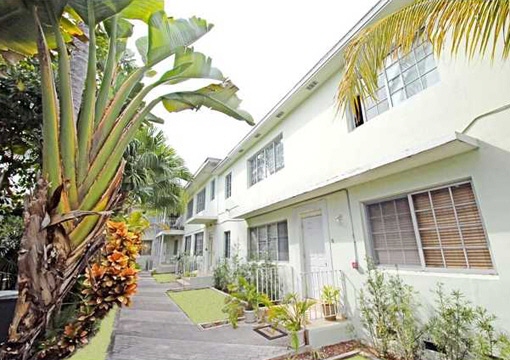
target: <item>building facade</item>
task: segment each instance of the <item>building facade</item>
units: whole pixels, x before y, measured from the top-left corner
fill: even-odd
[[[510,296],[510,189],[507,184],[510,177],[510,115],[508,95],[510,91],[510,62],[480,58],[469,62],[461,56],[450,58],[446,50],[438,60],[427,42],[417,42],[411,53],[389,58],[379,77],[378,99],[364,99],[358,109],[344,113],[337,110],[335,98],[342,71],[342,52],[346,44],[362,28],[397,9],[403,3],[398,1],[380,1],[305,77],[300,80],[224,159],[207,159],[187,188],[190,196],[184,231],[183,251],[204,257],[204,273],[210,273],[219,259],[238,253],[248,259],[268,258],[289,269],[296,275],[340,270],[344,275],[342,299],[347,312],[356,319],[357,293],[366,279],[367,257],[387,273],[397,273],[418,291],[424,304],[433,304],[432,291],[439,282],[449,289],[459,289],[473,303],[483,306],[498,316],[498,325],[510,332],[510,311],[505,303]]]

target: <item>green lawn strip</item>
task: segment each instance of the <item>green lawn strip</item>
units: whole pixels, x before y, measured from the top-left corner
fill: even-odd
[[[225,295],[211,289],[201,289],[178,292],[167,292],[168,296],[180,307],[195,324],[206,323],[227,319],[227,315],[221,311],[225,303]]]
[[[82,348],[77,351],[69,360],[106,360],[107,356],[107,352],[110,342],[114,326],[114,322],[116,314],[119,309],[112,309],[109,313],[101,322],[99,330],[96,334],[91,340],[89,344]]]
[[[360,355],[355,355],[354,357],[350,357],[345,360],[368,360],[368,358]]]
[[[165,273],[157,274],[159,273],[155,273],[151,276],[159,283],[166,283],[175,282],[177,279],[176,275],[171,273]]]

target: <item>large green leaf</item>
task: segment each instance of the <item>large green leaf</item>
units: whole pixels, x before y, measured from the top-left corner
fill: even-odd
[[[163,11],[159,11],[151,15],[149,22],[149,36],[142,38],[137,41],[137,47],[147,65],[151,66],[174,54],[180,48],[189,46],[212,29],[213,25],[208,23],[202,19],[194,17],[189,19],[178,19],[168,18]]]
[[[131,19],[141,20],[148,23],[152,14],[156,12],[164,10],[164,0],[133,0],[131,4],[122,11],[120,15],[122,18]]]
[[[61,18],[67,0],[46,0],[47,6],[41,6],[39,1],[33,0],[19,1],[21,0],[2,0],[0,3],[0,50],[9,51],[13,51],[25,55],[33,55],[37,53],[37,28],[33,13],[33,8],[37,3],[38,15],[49,48],[55,48],[56,42],[51,27],[51,23],[50,19],[53,17],[59,19]],[[65,40],[69,40],[67,33],[64,33]]]
[[[114,15],[119,13],[123,10],[135,0],[90,0],[94,2],[93,3],[95,19],[96,25]],[[88,25],[88,18],[89,20],[88,11],[88,0],[70,0],[69,4],[79,15]]]
[[[236,94],[238,88],[229,81],[219,84],[213,84],[196,91],[177,92],[165,95],[161,97],[163,104],[167,111],[172,112],[179,112],[185,110],[197,110],[204,106],[216,111],[218,111],[239,120],[243,120],[252,125],[254,124],[252,116],[246,111],[239,109],[241,101]]]
[[[193,51],[193,48],[181,48],[176,51],[174,65],[174,69],[166,73],[162,76],[161,80],[166,82],[168,84],[176,84],[192,78],[205,78],[218,80],[222,81],[225,80],[223,75],[220,70],[211,66],[212,62],[211,58],[208,57],[201,53]],[[190,64],[182,71],[176,74],[174,70],[179,68],[185,64]]]

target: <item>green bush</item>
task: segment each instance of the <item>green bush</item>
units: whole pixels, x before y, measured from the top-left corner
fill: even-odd
[[[433,315],[427,325],[428,334],[431,340],[438,348],[440,360],[462,360],[466,359],[489,360],[497,356],[501,359],[510,360],[510,343],[507,336],[496,331],[494,323],[497,318],[488,312],[485,308],[473,306],[464,296],[461,292],[455,290],[446,295],[442,284],[438,284],[436,292],[436,307]]]
[[[360,310],[362,323],[367,332],[374,347],[381,356],[386,357],[390,355],[405,360],[413,360],[419,358],[421,349],[421,329],[415,311],[419,305],[415,298],[415,290],[410,286],[405,284],[399,276],[388,276],[369,263],[367,281],[364,288],[360,292]]]

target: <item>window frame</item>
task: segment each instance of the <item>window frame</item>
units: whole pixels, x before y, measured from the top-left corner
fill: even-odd
[[[216,189],[215,179],[212,179],[210,183],[210,201],[213,201],[215,199],[215,195]]]
[[[206,187],[205,187],[197,193],[196,198],[196,208],[195,213],[197,214],[205,210],[206,206]],[[199,206],[201,205],[201,207],[199,210]]]
[[[225,189],[225,199],[227,199],[231,197],[232,195],[232,172],[230,172],[226,175],[225,176],[225,185],[224,183]]]
[[[186,220],[190,219],[194,214],[194,198],[192,198],[188,201],[186,211]]]
[[[266,228],[267,235],[267,239],[269,239],[269,228],[271,225],[275,225],[277,230],[276,253],[277,259],[272,260],[268,260],[271,261],[281,263],[290,263],[290,252],[289,229],[288,222],[287,218],[282,220],[262,224],[254,226],[249,226],[247,230],[248,232],[248,258],[252,261],[263,261],[266,259],[260,259],[259,256],[260,251],[259,248],[258,229],[264,227]],[[287,260],[280,260],[280,247],[279,249],[280,240],[278,225],[285,222],[287,230]],[[253,229],[257,229],[257,247],[255,255],[251,247],[251,233]]]
[[[205,236],[203,231],[192,234],[194,235],[193,236],[193,256],[203,256],[204,252],[204,238]],[[199,255],[197,255],[197,238],[200,234],[202,237],[202,243],[201,250]]]
[[[192,241],[192,235],[186,235],[184,238],[184,253],[188,255],[192,254],[191,253]],[[189,248],[188,246],[189,244]]]
[[[275,174],[279,171],[285,168],[285,162],[284,151],[282,147],[282,162],[281,166],[277,166],[277,144],[280,144],[283,148],[283,133],[280,133],[269,142],[265,146],[260,149],[252,156],[247,160],[247,180],[248,187],[253,186],[262,181]],[[268,169],[268,165],[267,151],[272,151],[273,173]],[[258,159],[261,154],[263,154],[263,165],[259,165],[263,169],[263,177],[259,180],[259,168]],[[254,179],[253,166],[253,162],[255,162],[255,182]]]
[[[378,87],[378,91],[384,91],[385,99],[365,98],[359,98],[359,102],[356,109],[349,110],[350,118],[350,128],[353,130],[371,121],[383,113],[387,112],[410,99],[414,96],[422,92],[435,85],[441,81],[437,59],[433,51],[418,59],[417,53],[417,49],[426,43],[430,44],[429,40],[420,40],[412,47],[411,51],[404,55],[398,54],[395,59],[393,52],[386,57],[384,61],[384,66],[376,77],[382,77],[382,85]],[[418,64],[425,61],[428,57],[432,57],[436,65],[422,74]],[[434,71],[437,71],[439,79],[434,83],[425,88],[423,78]],[[418,77],[406,84],[404,74],[406,71],[410,71],[414,66]],[[412,65],[403,70],[401,60],[412,53],[414,61]],[[422,89],[409,96],[406,87],[417,82],[420,83]],[[400,77],[402,82],[401,86],[392,93],[390,89],[390,82]],[[397,66],[399,74],[390,79],[388,75],[388,69],[393,66]],[[396,104],[392,96],[402,90],[406,97]],[[387,109],[379,113],[378,105],[385,101],[387,102]],[[368,110],[375,108],[377,109],[377,114],[369,118],[367,114]],[[358,126],[356,122],[356,113],[359,111],[362,117],[362,121]],[[367,100],[372,102],[372,106],[367,106]]]
[[[480,206],[478,197],[472,179],[467,179],[435,186],[423,188],[419,190],[411,191],[388,197],[371,200],[363,203],[363,222],[365,230],[365,236],[368,253],[378,268],[385,269],[395,269],[395,268],[412,271],[418,271],[430,273],[470,274],[483,275],[496,275],[498,274],[494,257],[482,212]],[[488,250],[491,258],[492,269],[486,269],[435,267],[426,266],[424,253],[413,201],[412,196],[426,192],[432,192],[438,190],[462,185],[468,183],[471,185],[475,204],[477,208],[481,223],[484,233]],[[369,205],[371,205],[402,198],[406,198],[410,209],[414,232],[418,248],[418,254],[422,265],[379,264],[375,261],[377,258],[375,251],[374,241],[372,235],[369,211]]]
[[[231,258],[231,232],[229,229],[228,231],[224,231],[224,254],[223,252],[224,258]],[[228,245],[227,242],[227,238],[228,240]]]

